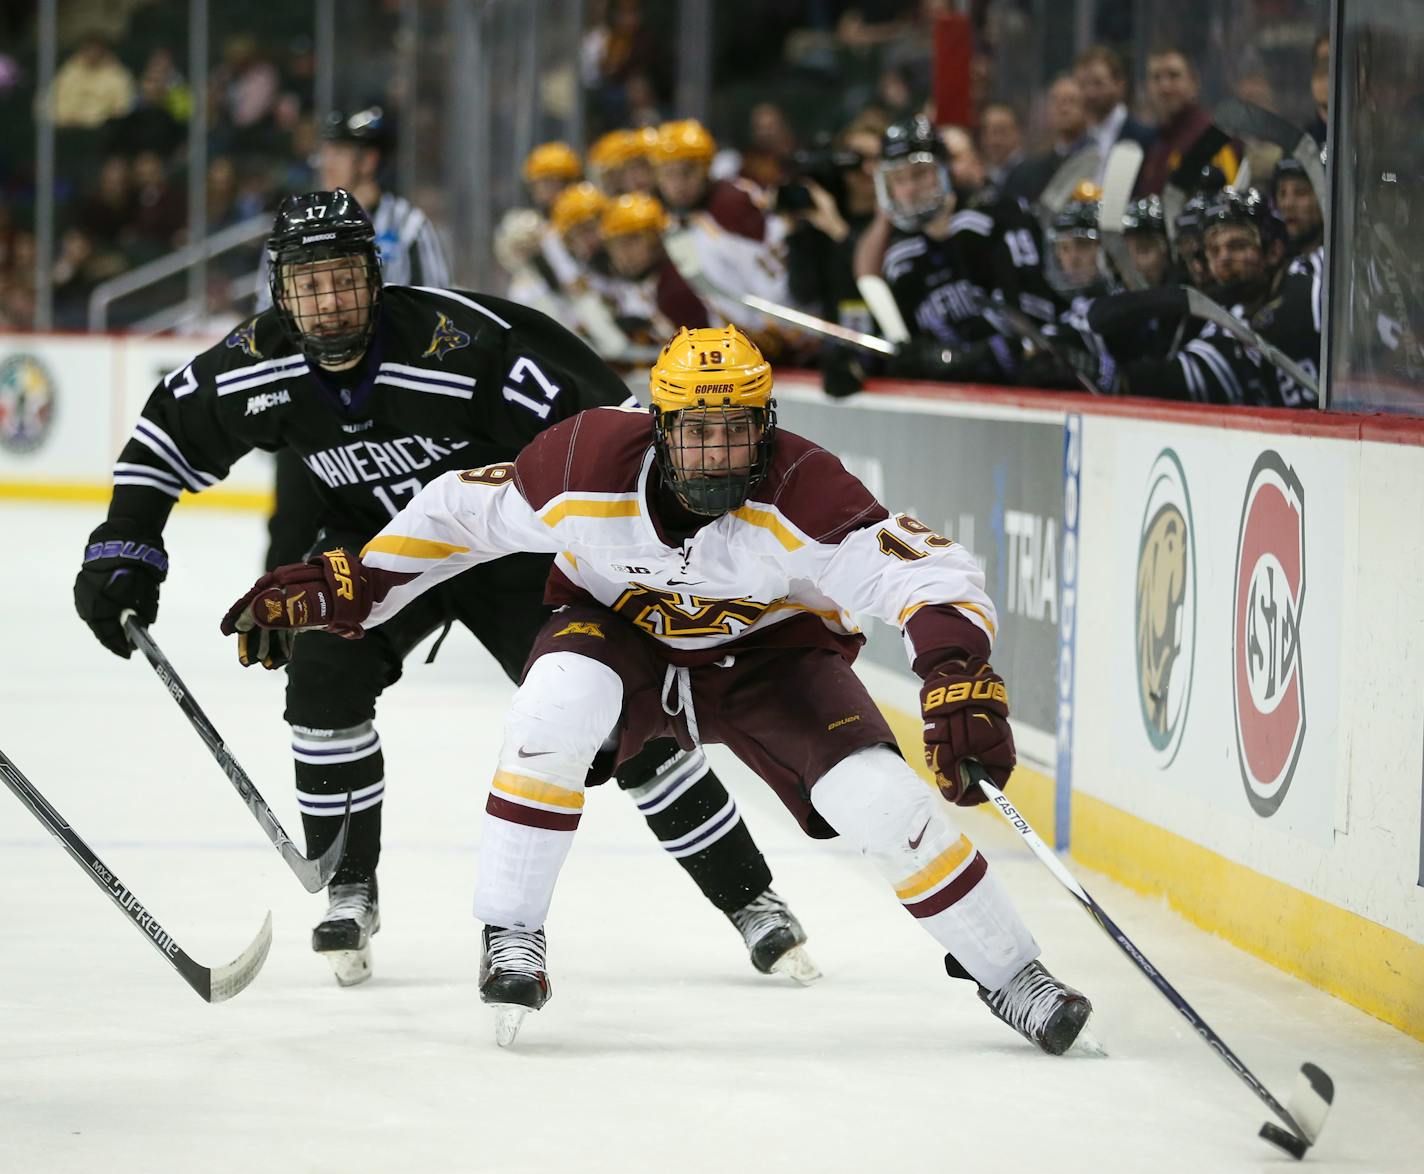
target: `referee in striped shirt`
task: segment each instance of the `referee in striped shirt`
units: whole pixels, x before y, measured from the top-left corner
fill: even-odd
[[[446,252],[430,219],[408,199],[383,189],[380,182],[383,162],[392,144],[388,124],[380,107],[375,106],[352,113],[333,112],[327,117],[319,153],[320,189],[346,188],[371,215],[385,285],[412,285],[442,288],[450,286],[450,269]],[[276,457],[276,506],[269,522],[268,569],[303,560],[317,527],[319,504],[301,460],[289,449],[283,449]],[[257,303],[259,311],[270,305],[264,252]]]

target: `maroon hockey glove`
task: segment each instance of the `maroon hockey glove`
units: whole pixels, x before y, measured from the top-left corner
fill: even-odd
[[[926,761],[946,799],[964,806],[985,802],[987,796],[971,784],[963,767],[966,758],[978,761],[998,787],[1005,786],[1016,761],[1012,732],[1007,719],[1009,710],[1005,683],[982,658],[947,661],[927,674],[921,693]]]
[[[222,634],[239,636],[239,658],[244,665],[261,663],[270,668],[279,667],[289,657],[291,633],[304,629],[323,629],[352,639],[362,635],[361,625],[373,605],[360,561],[343,549],[333,549],[308,562],[283,566],[261,577],[252,588],[228,610],[221,623]],[[267,630],[286,636],[288,640],[271,640]]]

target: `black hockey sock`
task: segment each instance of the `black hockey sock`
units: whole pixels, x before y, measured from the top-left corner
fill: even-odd
[[[345,883],[374,875],[380,852],[384,765],[379,739],[370,724],[348,730],[322,731],[293,727],[293,745],[297,798],[303,821],[308,856],[315,856],[331,845],[339,830],[348,794],[351,798],[351,818],[345,853],[332,883]]]
[[[725,787],[708,766],[701,749],[683,753],[670,738],[650,743],[641,753],[623,764],[618,773],[618,785],[629,792],[664,849],[674,856],[710,902],[725,914],[740,909],[771,886],[772,874]]]

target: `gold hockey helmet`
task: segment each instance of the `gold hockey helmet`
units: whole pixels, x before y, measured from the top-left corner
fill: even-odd
[[[601,231],[605,238],[626,235],[642,231],[664,232],[668,226],[668,217],[661,203],[654,197],[640,193],[629,193],[610,200],[602,214]]]
[[[598,139],[588,151],[588,161],[590,168],[596,171],[604,171],[621,167],[639,158],[645,157],[649,149],[641,133],[631,129],[620,129],[609,132]]]
[[[694,119],[664,122],[659,129],[652,157],[655,163],[689,160],[710,163],[716,152],[715,140],[701,123]]]
[[[589,220],[601,218],[608,204],[608,199],[596,186],[588,182],[578,182],[564,189],[555,200],[550,210],[550,220],[554,228],[561,236],[567,234],[574,227]]]
[[[665,345],[650,373],[649,385],[654,419],[655,452],[662,476],[685,508],[703,516],[716,516],[741,507],[770,467],[775,421],[772,370],[756,345],[735,325],[696,329],[683,328]]]
[[[556,140],[536,146],[528,155],[523,165],[522,177],[529,184],[543,179],[576,180],[582,178],[582,166],[577,155],[569,145]]]

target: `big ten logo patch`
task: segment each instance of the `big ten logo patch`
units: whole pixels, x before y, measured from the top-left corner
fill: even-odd
[[[755,624],[772,605],[751,600],[711,598],[635,584],[613,604],[613,610],[647,633],[666,639],[737,635]]]
[[[17,354],[0,363],[0,447],[15,453],[28,453],[39,447],[49,434],[53,425],[57,394],[56,384],[46,368],[38,359],[29,355]]]
[[[1305,586],[1303,485],[1277,452],[1267,450],[1258,457],[1249,479],[1242,510],[1234,582],[1233,700],[1239,764],[1248,799],[1256,813],[1269,817],[1281,806],[1299,760],[1306,727],[1301,661],[1301,616]]]
[[[1136,575],[1134,644],[1140,709],[1146,733],[1161,769],[1173,762],[1183,736],[1193,680],[1197,599],[1194,530],[1189,492],[1183,468],[1173,449],[1164,449],[1153,462],[1147,479],[1145,504],[1139,530]]]

